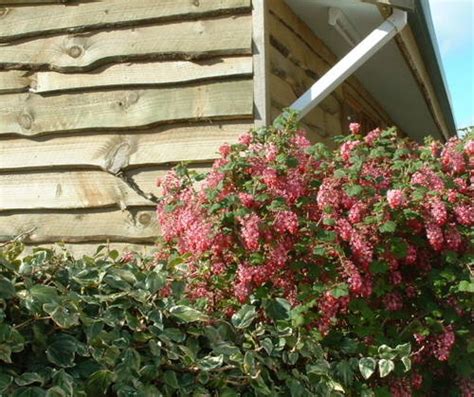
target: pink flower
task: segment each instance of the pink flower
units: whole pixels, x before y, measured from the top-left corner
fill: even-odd
[[[404,195],[402,191],[398,189],[394,189],[392,190],[388,190],[387,193],[387,200],[389,205],[391,209],[396,209],[403,206],[405,203],[405,199]]]
[[[288,232],[292,234],[296,233],[298,229],[298,217],[294,212],[290,211],[281,211],[276,214],[274,221],[274,225],[275,229],[278,233],[283,233]]]
[[[353,150],[362,143],[359,141],[349,141],[344,143],[343,143],[340,148],[340,152],[341,156],[344,161],[349,161],[350,158]]]
[[[381,132],[379,128],[376,128],[368,133],[364,138],[365,143],[369,146],[372,146],[379,137]]]
[[[465,153],[470,156],[474,156],[474,140],[470,140],[465,143],[464,148]]]
[[[246,215],[243,219],[239,219],[242,226],[241,232],[246,248],[252,251],[258,250],[259,246],[259,239],[260,235],[259,228],[261,221],[258,215],[254,214],[249,214],[251,215]]]
[[[430,244],[436,251],[440,251],[443,249],[444,245],[444,238],[442,230],[437,224],[431,222],[426,225],[426,233],[428,240]]]
[[[445,224],[447,221],[448,215],[446,207],[444,203],[437,197],[434,197],[429,204],[430,212],[431,215],[437,224],[441,226]]]
[[[219,153],[225,158],[230,154],[231,150],[231,146],[229,144],[225,143],[219,149]]]
[[[242,134],[239,138],[239,143],[247,146],[251,143],[253,139],[251,134],[247,132],[247,133]]]
[[[255,203],[256,204],[254,196],[251,194],[242,192],[238,195],[240,200],[245,207],[250,208],[254,207]]]
[[[349,128],[352,134],[359,134],[360,132],[360,127],[361,127],[359,123],[350,123],[349,126]]]
[[[396,311],[401,309],[403,305],[403,300],[401,296],[398,292],[392,292],[387,294],[386,294],[384,298],[383,297],[383,302],[388,311]]]
[[[469,226],[474,225],[474,204],[473,206],[465,205],[460,205],[454,208],[454,210],[457,221],[461,224],[467,226]]]

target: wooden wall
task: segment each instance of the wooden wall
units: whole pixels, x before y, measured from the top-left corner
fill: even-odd
[[[282,109],[289,106],[337,62],[337,58],[322,41],[318,39],[310,29],[286,4],[283,0],[270,0],[269,5],[269,66],[270,98],[273,118],[281,113]],[[316,108],[305,117],[302,124],[310,133],[310,137],[313,142],[322,141],[331,144],[329,137],[347,132],[348,125],[351,120],[361,122],[363,129],[368,130],[378,126],[382,127],[393,124],[387,114],[370,95],[355,77],[350,77]]]
[[[253,126],[252,14],[250,0],[112,0],[63,2],[50,0],[0,0],[0,242],[26,232],[26,242],[32,244],[64,241],[74,246],[77,252],[94,252],[95,243],[110,240],[122,249],[128,244],[152,244],[158,232],[154,212],[153,196],[160,195],[154,181],[178,161],[192,161],[196,168],[206,168],[223,142],[234,142],[238,135]]]

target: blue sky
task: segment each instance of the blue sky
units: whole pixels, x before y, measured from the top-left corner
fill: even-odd
[[[433,22],[435,29],[445,75],[450,93],[452,106],[457,127],[458,128],[474,125],[474,8],[474,0],[429,0]]]

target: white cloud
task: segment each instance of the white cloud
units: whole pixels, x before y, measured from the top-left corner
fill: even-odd
[[[445,55],[454,51],[467,45],[472,47],[472,43],[474,40],[474,0],[430,0],[430,8],[437,38],[441,52]]]

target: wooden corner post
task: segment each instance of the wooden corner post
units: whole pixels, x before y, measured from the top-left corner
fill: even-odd
[[[252,37],[254,85],[254,113],[255,127],[268,125],[271,121],[270,110],[269,71],[269,58],[268,54],[269,42],[268,15],[268,0],[252,0],[252,26],[253,32]]]

